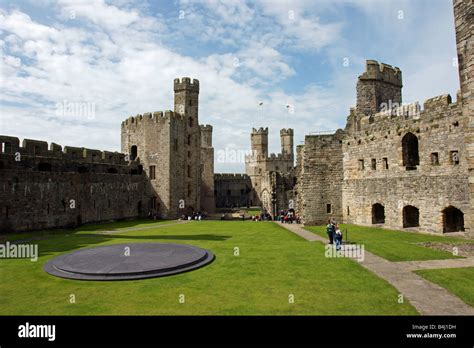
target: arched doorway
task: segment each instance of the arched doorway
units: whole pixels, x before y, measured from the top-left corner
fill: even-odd
[[[384,224],[385,222],[385,210],[384,206],[378,203],[372,205],[372,224]]]
[[[134,144],[131,148],[130,156],[130,160],[135,160],[137,157],[137,146],[135,145]]]
[[[406,170],[416,170],[416,166],[419,165],[419,156],[418,139],[413,133],[408,133],[403,137],[402,142],[403,160],[403,164],[406,168]]]
[[[462,211],[452,206],[449,206],[443,210],[443,232],[455,232],[464,231],[464,215]]]
[[[419,227],[419,209],[413,206],[408,205],[410,206],[405,206],[403,209],[403,227],[406,228],[415,227]]]

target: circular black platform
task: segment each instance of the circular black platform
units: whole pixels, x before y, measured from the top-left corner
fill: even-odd
[[[44,268],[47,273],[63,278],[83,280],[130,280],[166,276],[196,269],[208,264],[214,260],[214,255],[208,250],[189,245],[166,243],[129,243],[83,249],[54,258],[46,263]]]

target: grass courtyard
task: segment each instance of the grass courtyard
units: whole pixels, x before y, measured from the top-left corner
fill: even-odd
[[[459,258],[452,253],[425,247],[419,243],[432,242],[441,242],[455,245],[465,243],[474,243],[474,241],[455,237],[448,237],[401,231],[390,230],[374,227],[369,227],[341,224],[341,231],[348,230],[348,240],[355,243],[364,245],[367,251],[391,261],[416,261],[442,259]],[[326,226],[311,226],[306,229],[327,239]],[[344,233],[344,239],[347,234]]]
[[[398,303],[398,291],[384,280],[379,278],[352,260],[341,258],[326,258],[323,244],[316,242],[311,243],[270,222],[234,221],[194,221],[182,224],[138,221],[105,225],[89,226],[77,230],[52,233],[32,233],[12,236],[8,239],[30,239],[23,243],[38,243],[40,255],[37,263],[24,259],[0,259],[0,278],[2,282],[0,289],[0,315],[413,315],[418,313],[408,302]],[[82,248],[121,243],[138,243],[156,242],[185,243],[209,249],[216,255],[215,261],[209,265],[197,270],[172,276],[135,281],[99,282],[66,280],[49,275],[42,270],[45,262],[58,255]],[[184,295],[185,303],[179,303],[180,295]],[[75,303],[70,303],[71,295],[75,296]],[[133,227],[140,228],[136,230],[126,230]],[[236,247],[240,256],[235,255]]]

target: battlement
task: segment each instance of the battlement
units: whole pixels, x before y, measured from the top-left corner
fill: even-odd
[[[257,130],[256,128],[252,128],[252,135],[255,134],[259,134],[268,135],[268,127],[262,128],[264,127],[261,127]]]
[[[446,117],[452,114],[451,110],[459,108],[459,104],[452,101],[450,94],[444,94],[426,100],[423,104],[423,108],[421,108],[420,103],[416,102],[409,104],[395,105],[389,109],[381,111],[371,116],[362,116],[360,119],[360,130],[364,130],[371,126],[383,125],[387,123],[394,123],[398,120],[424,120],[428,122],[435,119]],[[356,117],[355,110],[351,108],[351,115],[348,117]]]
[[[138,125],[142,122],[149,122],[151,121],[157,123],[161,123],[171,119],[172,118],[182,120],[183,116],[180,114],[170,110],[163,111],[147,112],[143,114],[138,114],[135,116],[131,116],[121,123],[122,128],[129,126]]]
[[[397,67],[393,67],[390,65],[383,63],[379,63],[375,60],[366,60],[366,70],[363,74],[359,76],[359,80],[376,80],[385,82],[397,86],[402,87],[402,75],[401,70]]]
[[[21,147],[19,139],[20,138],[0,135],[0,154],[9,155],[15,155],[18,153],[23,156],[46,159],[46,158],[79,161],[89,163],[96,163],[113,164],[128,165],[129,161],[125,161],[125,155],[121,153],[105,151],[80,147],[65,146],[63,149],[61,145],[51,143],[48,150],[48,144],[46,141],[42,141],[29,139],[24,139]]]
[[[293,136],[294,134],[294,130],[290,128],[286,129],[281,129],[280,132],[280,136],[286,136],[284,135]]]
[[[250,178],[247,174],[235,173],[215,173],[214,176],[214,180],[247,180]]]
[[[175,78],[174,81],[174,91],[177,92],[185,90],[189,91],[198,92],[199,92],[199,80],[195,79],[192,79],[188,77],[183,77],[181,78]]]
[[[200,125],[201,132],[202,131],[212,132],[213,128],[212,125],[207,125],[207,124],[205,125]]]

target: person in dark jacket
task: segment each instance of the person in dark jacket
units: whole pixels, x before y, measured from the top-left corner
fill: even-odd
[[[335,226],[330,219],[326,228],[329,240],[329,244],[333,244],[335,231]]]

